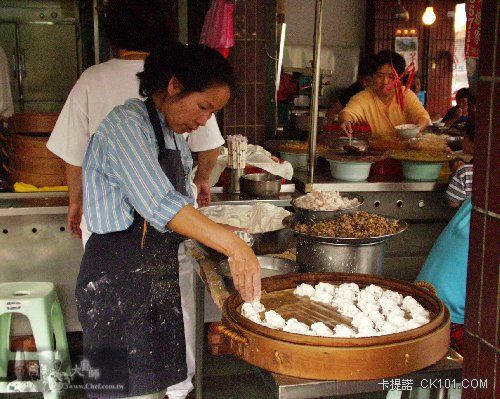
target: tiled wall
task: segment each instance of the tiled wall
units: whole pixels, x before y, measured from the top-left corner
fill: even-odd
[[[266,49],[266,26],[268,26],[268,17],[266,13],[269,8],[269,3],[275,2],[264,2],[257,0],[235,0],[234,24],[235,34],[235,44],[229,56],[229,60],[234,66],[238,81],[238,88],[235,99],[224,109],[223,128],[225,135],[241,134],[247,136],[250,143],[262,144],[266,135],[266,101],[270,101],[266,94],[266,65],[271,59],[268,54],[271,49]]]
[[[454,11],[457,2],[453,0],[435,0],[433,4],[437,19],[435,23],[429,27],[429,52],[427,74],[429,80],[428,84],[427,95],[428,102],[426,107],[430,114],[438,113],[443,116],[451,105],[451,92],[454,45],[453,17],[448,17],[448,11]],[[416,28],[419,36],[418,53],[419,74],[423,74],[424,43],[423,26],[421,19],[423,13],[428,2],[424,1],[403,0],[402,3],[411,16],[408,22],[394,21],[391,18],[392,11],[397,2],[396,0],[375,0],[367,2],[366,52],[376,52],[386,49],[394,49],[395,29],[400,28]]]
[[[499,293],[500,243],[500,65],[500,3],[496,0],[483,0],[481,30],[481,46],[479,64],[479,80],[478,91],[474,166],[473,195],[472,199],[473,209],[471,224],[469,263],[467,286],[465,355],[463,377],[469,379],[478,378],[487,379],[487,388],[478,390],[464,389],[463,398],[496,398],[500,395],[499,350],[499,312],[500,306]]]

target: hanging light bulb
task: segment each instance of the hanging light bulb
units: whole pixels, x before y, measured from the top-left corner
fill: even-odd
[[[426,7],[425,11],[422,16],[422,22],[426,25],[431,25],[435,22],[436,18],[436,15],[434,11],[432,6],[428,6],[430,7]]]

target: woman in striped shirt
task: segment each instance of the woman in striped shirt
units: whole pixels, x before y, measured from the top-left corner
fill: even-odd
[[[178,280],[178,246],[184,237],[192,238],[228,256],[235,285],[245,301],[260,298],[260,266],[251,248],[229,230],[205,217],[192,206],[195,199],[188,181],[192,160],[188,145],[181,134],[192,131],[205,124],[212,114],[223,108],[229,99],[234,85],[233,70],[221,55],[205,46],[197,45],[186,47],[179,43],[172,43],[168,47],[152,52],[145,62],[143,72],[139,73],[140,94],[148,100],[131,99],[111,111],[91,138],[83,163],[83,185],[84,211],[92,235],[87,243],[76,287],[76,296],[84,343],[84,354],[92,367],[100,371],[98,381],[86,379],[89,397],[121,397],[162,398],[167,387],[186,379],[186,370],[183,323]]]

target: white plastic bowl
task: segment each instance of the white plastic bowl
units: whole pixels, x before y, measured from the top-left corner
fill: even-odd
[[[445,126],[445,122],[441,122],[441,120],[437,121],[432,122],[433,126],[439,128],[441,128]]]
[[[351,181],[355,182],[364,181],[368,178],[370,171],[371,166],[372,162],[354,162],[350,161],[346,162],[330,160],[327,161],[330,163],[330,170],[332,175],[335,179],[347,181]]]
[[[410,138],[414,137],[418,134],[420,130],[420,126],[415,124],[402,124],[404,125],[399,125],[395,127],[396,132],[400,134],[402,137],[406,138]]]

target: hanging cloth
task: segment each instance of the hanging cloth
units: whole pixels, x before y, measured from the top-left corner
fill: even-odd
[[[234,30],[233,23],[234,3],[223,0],[213,0],[205,18],[200,38],[200,43],[217,50],[226,58],[229,54],[229,49],[234,46]]]

